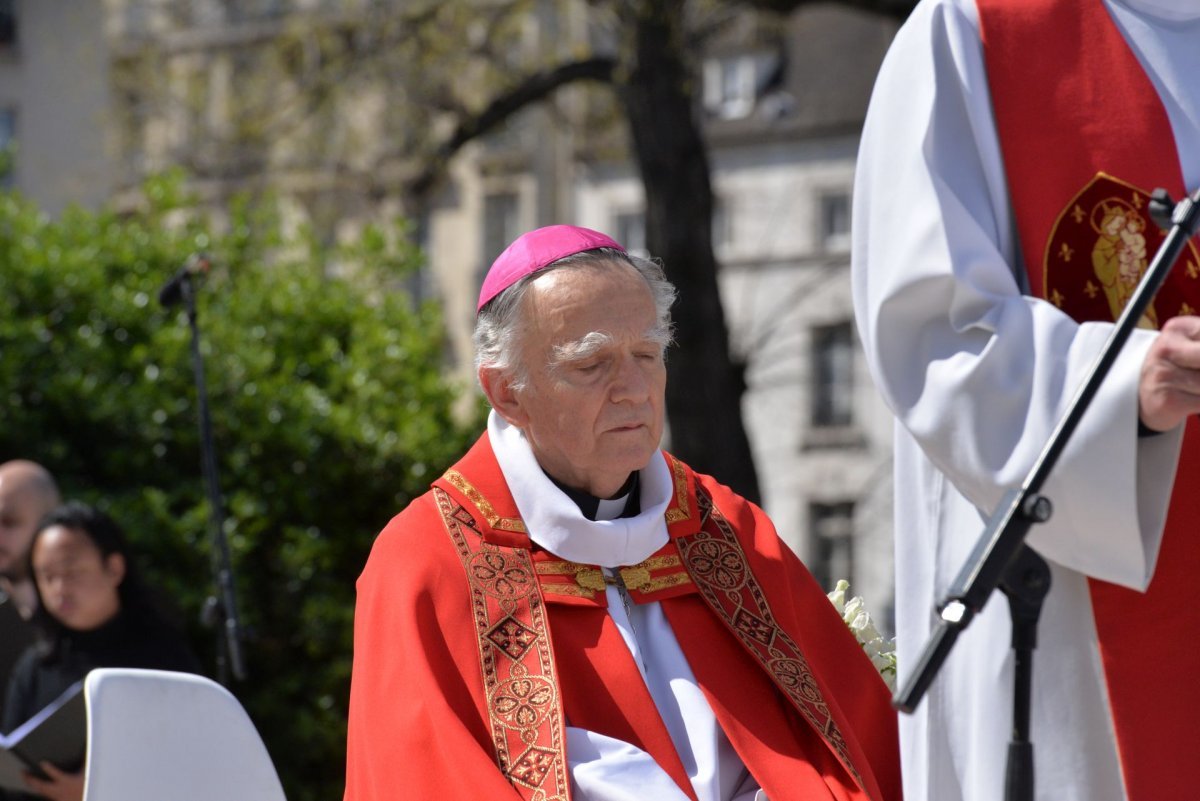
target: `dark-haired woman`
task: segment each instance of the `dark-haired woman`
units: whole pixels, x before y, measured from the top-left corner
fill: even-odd
[[[141,580],[119,526],[104,513],[86,504],[71,502],[58,507],[40,522],[30,549],[30,569],[37,591],[39,608],[34,618],[41,638],[21,656],[10,678],[4,709],[4,731],[11,731],[97,667],[126,667],[198,672],[200,667],[181,633],[166,621]],[[50,782],[27,778],[33,792],[56,801],[77,801],[82,798],[82,773],[68,774],[49,766]]]

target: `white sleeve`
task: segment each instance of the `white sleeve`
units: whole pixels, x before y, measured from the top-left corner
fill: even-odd
[[[869,365],[884,399],[933,464],[978,508],[990,512],[1006,489],[1019,487],[1112,330],[1111,323],[1076,323],[1053,305],[1024,295],[1001,157],[990,106],[975,10],[970,0],[923,1],[901,30],[881,69],[864,130],[855,183],[853,281],[856,314]],[[1153,571],[1183,431],[1138,439],[1137,381],[1153,332],[1137,331],[1129,340],[1042,492],[1055,504],[1051,522],[1034,527],[1029,542],[1046,557],[1086,574],[1136,588],[1145,587]]]
[[[660,801],[687,801],[687,797],[664,770],[658,765],[651,755],[635,746],[605,735],[575,727],[567,727],[567,757],[572,779],[572,795],[578,801],[639,801],[650,798]]]

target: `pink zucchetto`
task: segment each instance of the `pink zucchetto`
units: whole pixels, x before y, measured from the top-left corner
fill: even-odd
[[[520,236],[509,245],[492,264],[483,282],[477,307],[477,312],[495,297],[521,279],[558,260],[577,253],[602,248],[612,248],[624,252],[625,248],[610,237],[597,231],[572,225],[554,225],[533,230]]]

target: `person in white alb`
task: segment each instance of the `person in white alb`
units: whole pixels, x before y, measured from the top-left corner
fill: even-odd
[[[961,568],[1003,492],[1021,484],[1112,329],[1112,323],[1163,238],[1147,214],[1149,193],[1162,186],[1177,200],[1200,183],[1200,4],[1188,0],[923,0],[902,27],[881,69],[864,129],[855,185],[853,275],[856,315],[870,370],[897,420],[895,448],[897,613],[900,684],[908,677],[937,620],[935,607]],[[1123,351],[1044,489],[1055,515],[1031,531],[1029,542],[1051,565],[1053,584],[1043,610],[1034,662],[1032,733],[1038,801],[1139,801],[1196,797],[1186,768],[1200,753],[1191,717],[1200,705],[1195,638],[1200,614],[1188,589],[1199,569],[1200,445],[1191,416],[1200,409],[1200,261],[1193,241]],[[1006,749],[1012,727],[1013,669],[1008,604],[997,592],[958,642],[917,712],[900,717],[905,797],[927,801],[998,801],[1003,798]]]

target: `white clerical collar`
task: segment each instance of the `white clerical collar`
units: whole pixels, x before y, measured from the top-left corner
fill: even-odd
[[[598,504],[594,518],[598,521],[610,520],[618,518],[623,514],[629,497],[629,492],[616,498],[610,499],[598,499]]]
[[[670,471],[661,452],[656,453],[640,472],[640,491],[641,511],[637,516],[591,521],[584,517],[577,505],[548,478],[539,466],[522,431],[504,421],[493,409],[488,418],[489,437],[495,455],[530,537],[535,543],[561,558],[574,562],[611,567],[639,564],[667,543],[668,538],[664,514],[673,493]]]

